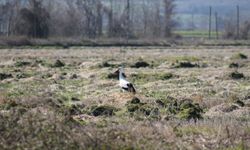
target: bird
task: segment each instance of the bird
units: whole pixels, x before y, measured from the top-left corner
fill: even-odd
[[[119,85],[122,89],[131,93],[136,94],[136,91],[132,83],[126,80],[125,76],[124,75],[123,68],[121,67],[119,67],[118,71],[119,69]]]

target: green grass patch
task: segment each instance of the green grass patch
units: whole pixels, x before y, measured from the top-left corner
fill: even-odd
[[[209,36],[209,35],[208,31],[194,30],[196,31],[188,30],[177,30],[179,31],[174,31],[174,33],[179,35],[183,37],[187,37],[200,38],[208,38]],[[211,36],[212,38],[216,38],[216,32],[211,32]],[[221,33],[222,32],[219,32],[219,36]]]

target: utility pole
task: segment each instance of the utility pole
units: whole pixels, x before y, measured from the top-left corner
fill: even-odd
[[[240,18],[239,9],[239,5],[236,6],[237,10],[237,39],[239,39],[239,33],[240,23],[240,19],[239,16]]]
[[[209,39],[211,39],[211,21],[212,17],[211,19],[212,15],[212,8],[213,7],[209,6]]]
[[[216,11],[215,14],[215,20],[216,34],[216,39],[218,39],[218,15]]]

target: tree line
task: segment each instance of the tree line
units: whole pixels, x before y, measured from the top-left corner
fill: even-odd
[[[0,0],[0,34],[3,36],[25,36],[35,38],[62,37],[73,37],[96,38],[126,38],[130,39],[135,38],[167,38],[172,36],[172,30],[176,23],[173,20],[174,8],[175,10],[174,0],[104,0],[10,0],[6,2],[2,0]]]

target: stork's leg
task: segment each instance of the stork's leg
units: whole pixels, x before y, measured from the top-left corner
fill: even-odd
[[[125,91],[124,89],[120,89],[120,90],[123,94]]]

